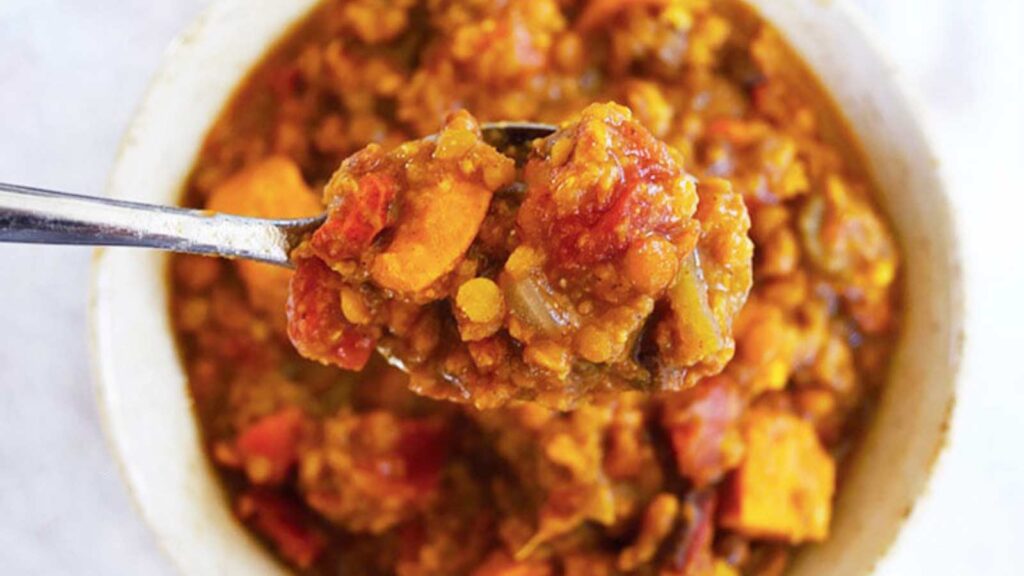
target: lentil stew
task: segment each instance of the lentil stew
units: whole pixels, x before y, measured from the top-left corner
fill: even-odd
[[[735,314],[727,353],[709,355],[707,375],[677,390],[648,393],[623,391],[561,412],[532,402],[483,409],[410,393],[410,380],[367,351],[359,373],[303,359],[289,341],[286,311],[291,271],[259,264],[174,255],[171,262],[172,315],[202,434],[237,515],[286,564],[301,574],[532,576],[622,574],[771,576],[781,574],[800,544],[827,539],[832,501],[848,454],[884,377],[899,318],[899,250],[889,225],[877,208],[857,149],[825,95],[771,27],[733,0],[328,0],[263,58],[210,131],[185,190],[184,204],[252,216],[295,217],[320,213],[330,205],[330,179],[343,160],[373,142],[385,156],[403,143],[438,131],[449,114],[464,109],[481,121],[522,120],[562,123],[595,102],[618,102],[654,137],[665,142],[699,183],[693,220],[728,223],[741,199],[753,244],[750,294],[745,303],[731,298],[729,269],[702,268],[709,306]],[[538,194],[537,209],[491,202],[487,211],[516,211],[517,228],[482,229],[480,238],[537,246],[552,261],[577,260],[575,239],[587,235],[600,250],[615,248],[598,227],[550,221],[549,195]],[[494,321],[476,307],[494,295],[494,287],[471,279],[451,330],[485,342]],[[645,267],[650,246],[616,262],[616,275],[641,265],[633,290],[663,287],[656,267]],[[701,227],[721,238],[704,247],[726,263],[736,235],[725,225]],[[566,175],[541,161],[524,175],[541,187]],[[338,286],[335,312],[358,317],[360,300],[347,300]],[[608,347],[598,341],[573,352],[603,360]],[[586,254],[580,267],[595,275],[602,264]],[[351,224],[374,225],[372,210]],[[540,158],[559,156],[556,139]],[[501,278],[484,274],[506,295]]]

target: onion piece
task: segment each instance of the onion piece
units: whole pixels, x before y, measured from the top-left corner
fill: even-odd
[[[703,276],[698,250],[694,249],[690,254],[681,261],[678,275],[675,283],[669,291],[668,296],[673,314],[672,325],[674,336],[672,355],[674,362],[686,366],[695,364],[712,355],[725,346],[725,340],[719,325],[708,302],[708,288]]]
[[[555,337],[565,335],[578,326],[580,321],[579,316],[566,298],[555,292],[540,274],[534,273],[520,278],[511,278],[505,283],[505,297],[511,311],[518,319],[547,337]]]

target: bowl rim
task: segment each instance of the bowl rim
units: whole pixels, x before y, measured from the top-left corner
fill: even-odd
[[[152,536],[156,547],[177,573],[189,574],[191,566],[176,550],[160,519],[155,517],[139,489],[112,414],[113,377],[105,363],[106,355],[101,334],[104,302],[101,278],[110,260],[112,247],[97,247],[92,251],[86,308],[90,375],[104,443],[135,510]],[[229,18],[247,8],[247,0],[214,0],[173,37],[164,51],[120,139],[104,188],[108,197],[130,199],[127,195],[116,193],[115,184],[120,169],[137,143],[137,133],[158,113],[151,104],[177,72],[175,64],[198,44],[208,40],[208,27],[220,20]],[[310,15],[325,0],[290,0],[291,7],[279,10],[288,14],[283,25],[275,26],[271,34],[266,36],[254,59],[244,64],[237,81],[224,93],[213,121],[221,114],[253,67],[259,64],[292,29]],[[256,572],[286,576],[291,573],[266,551],[264,545],[234,517],[245,546],[254,551],[259,560],[247,566],[257,568]],[[168,275],[168,254],[158,254],[164,285]],[[169,317],[168,297],[161,297],[161,314]],[[211,476],[217,476],[213,464],[206,459],[204,472]],[[198,146],[192,153],[193,164],[199,153]],[[177,343],[172,342],[174,355],[178,355]],[[204,127],[204,140],[212,124]]]
[[[952,387],[947,413],[922,484],[885,547],[879,551],[869,570],[872,574],[900,542],[900,534],[918,505],[927,497],[937,468],[947,451],[951,435],[950,427],[963,381],[963,359],[967,338],[965,329],[968,313],[960,215],[953,208],[947,177],[941,162],[934,160],[934,178],[939,185],[935,193],[948,216],[951,265],[950,292],[952,303],[950,326],[957,339],[951,348],[954,357],[950,358]],[[161,520],[153,517],[130,472],[131,466],[120,443],[111,412],[112,376],[106,368],[100,327],[104,303],[100,278],[109,261],[109,248],[99,248],[94,253],[89,284],[88,308],[88,337],[94,390],[105,441],[134,506],[155,537],[158,546],[180,572],[187,572],[187,564],[169,543],[161,527]],[[114,191],[113,184],[120,166],[126,162],[127,151],[135,144],[135,135],[151,115],[156,114],[151,105],[154,95],[164,87],[175,63],[193,42],[202,42],[208,22],[245,3],[240,0],[216,0],[176,36],[167,50],[127,128],[112,166],[107,185],[108,193]],[[834,0],[825,4],[837,10],[839,18],[847,22],[866,44],[871,57],[884,74],[884,81],[891,87],[914,128],[920,133],[925,153],[937,158],[934,135],[917,92],[911,89],[884,49],[876,32],[862,12],[848,0]],[[274,35],[263,37],[263,56],[300,21],[321,4],[321,0],[302,0],[303,8],[284,25],[276,26]],[[824,4],[814,0],[740,0],[750,5],[766,20],[773,21],[763,10],[763,4]],[[814,72],[815,79],[837,106],[842,111],[829,85]],[[784,35],[787,42],[802,60],[806,56]],[[235,93],[224,94],[221,110]],[[249,63],[250,69],[261,61],[261,56]],[[207,472],[215,475],[212,464],[208,463]]]

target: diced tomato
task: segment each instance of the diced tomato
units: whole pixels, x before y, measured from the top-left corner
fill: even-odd
[[[300,504],[280,494],[262,489],[254,489],[242,495],[238,500],[237,507],[239,516],[272,542],[283,557],[300,569],[308,569],[314,564],[325,548],[326,540],[323,534],[312,524],[312,520],[303,510]]]
[[[406,462],[406,480],[418,489],[425,492],[433,489],[436,485],[448,453],[448,430],[441,421],[406,421],[402,423],[401,441],[399,447],[402,459]]]
[[[568,223],[572,229],[577,229],[579,235],[566,235],[563,239],[560,252],[563,259],[576,261],[582,264],[596,263],[609,260],[623,253],[632,237],[643,234],[651,217],[651,204],[637,194],[637,187],[642,185],[637,171],[629,170],[618,187],[612,204],[591,223],[581,214],[577,221]]]
[[[340,196],[337,206],[332,206],[326,221],[312,236],[311,243],[314,253],[329,263],[356,257],[369,247],[373,240],[388,224],[389,212],[398,192],[398,184],[391,176],[374,172],[360,176],[355,189]]]
[[[300,439],[304,417],[302,411],[296,407],[288,407],[262,418],[244,430],[236,440],[237,451],[246,467],[247,472],[251,481],[260,484],[274,484],[282,482],[297,460],[297,446]],[[247,465],[261,459],[266,465],[258,466]]]
[[[304,357],[350,370],[361,370],[369,360],[376,344],[376,336],[368,330],[349,323],[344,317],[340,304],[341,279],[329,269],[325,263],[315,258],[304,258],[297,262],[296,271],[292,279],[288,305],[288,335],[295,347]]]
[[[725,376],[718,376],[709,378],[668,402],[665,409],[665,425],[669,432],[679,473],[699,486],[704,486],[719,479],[725,472],[737,465],[742,457],[743,445],[738,423],[744,407],[741,394],[731,379]]]
[[[689,218],[698,203],[695,187],[684,180],[682,168],[666,147],[631,119],[598,119],[586,117],[563,138],[574,138],[575,155],[562,165],[545,159],[531,159],[525,168],[524,177],[529,189],[516,219],[527,242],[545,247],[560,265],[584,267],[613,260],[622,256],[634,241],[656,233],[677,245],[684,254],[696,243],[698,229]],[[609,181],[608,175],[595,179],[592,172],[600,167],[608,174],[620,173]],[[607,143],[609,130],[615,134],[614,144]],[[589,183],[585,188],[579,185],[581,180]]]

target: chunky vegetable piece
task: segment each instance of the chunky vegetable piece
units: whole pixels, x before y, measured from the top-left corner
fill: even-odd
[[[750,286],[751,246],[745,234],[750,224],[740,200],[723,181],[710,183],[707,193],[683,170],[680,156],[651,135],[623,106],[591,105],[552,136],[536,143],[524,167],[522,200],[515,218],[515,238],[495,247],[487,236],[508,214],[492,197],[514,198],[512,161],[481,141],[475,122],[466,112],[452,117],[435,141],[410,142],[387,154],[373,145],[345,161],[324,192],[331,210],[326,223],[298,253],[300,272],[292,297],[293,327],[290,333],[300,352],[311,358],[349,368],[360,366],[346,358],[344,334],[361,331],[399,357],[412,371],[415,390],[430,396],[492,407],[514,399],[534,400],[551,406],[570,407],[580,400],[620,388],[679,389],[721,369],[732,353],[731,323]],[[326,263],[337,275],[330,286],[313,293],[304,283],[310,258]],[[336,329],[309,331],[308,324],[327,321],[327,316],[339,319]],[[304,301],[305,294],[325,299],[321,306]],[[643,330],[656,325],[657,339]]]
[[[305,183],[297,166],[287,157],[274,156],[252,165],[221,184],[213,191],[206,205],[209,210],[237,215],[264,218],[299,218],[316,216],[324,211],[316,196]],[[254,308],[265,311],[276,327],[283,328],[285,318],[282,314],[288,297],[288,287],[292,272],[281,267],[245,260],[240,260],[233,263],[245,285],[249,299]]]
[[[298,257],[291,328],[307,360],[288,339],[282,310],[288,271],[265,267],[277,280],[255,281],[246,264],[194,256],[172,256],[170,312],[204,440],[239,518],[297,575],[324,576],[355,570],[366,576],[625,576],[781,576],[800,543],[825,538],[831,495],[827,472],[851,452],[885,377],[901,319],[899,239],[878,207],[857,146],[824,95],[770,26],[735,0],[326,0],[254,70],[210,132],[186,188],[185,205],[275,218],[329,212],[328,221]],[[503,169],[466,123],[455,122],[432,147],[402,147],[405,142],[441,132],[450,113],[465,109],[482,121],[576,122],[556,140],[538,143],[530,168],[536,186],[525,186],[525,164]],[[666,157],[693,176],[675,191],[670,170],[631,179],[638,193],[626,194],[626,169]],[[391,350],[419,368],[412,378],[388,367],[373,349]],[[574,410],[559,411],[514,399],[586,397]],[[601,107],[619,122],[596,122],[594,102],[618,102],[632,113]],[[588,368],[622,381],[591,386]],[[499,171],[461,170],[475,158]],[[669,146],[653,148],[636,124]],[[410,388],[459,402],[442,402],[413,393]],[[648,390],[621,391],[627,380]],[[405,200],[443,197],[418,206]],[[503,407],[478,411],[480,400]],[[322,204],[310,190],[326,190]]]
[[[834,463],[821,446],[811,425],[789,414],[760,409],[749,412],[744,427],[747,456],[726,484],[720,517],[723,525],[749,536],[784,540],[793,543],[823,540],[828,534],[835,475]]]
[[[589,267],[620,261],[629,250],[638,251],[651,242],[663,241],[664,250],[676,249],[685,255],[695,244],[699,230],[691,219],[697,207],[696,181],[683,171],[681,157],[673,150],[655,139],[646,128],[634,120],[628,109],[614,104],[591,105],[577,117],[564,124],[557,133],[537,143],[525,170],[527,193],[517,219],[525,244],[540,249],[553,272],[585,272]],[[667,286],[650,286],[656,293]]]
[[[669,434],[678,472],[700,488],[720,479],[724,473],[735,467],[743,457],[744,444],[739,425],[745,406],[742,390],[728,376],[711,377],[699,386],[665,398],[663,423]]]
[[[442,298],[480,263],[467,259],[467,252],[485,219],[493,192],[513,181],[514,162],[483,142],[476,121],[466,113],[453,115],[435,141],[413,141],[387,153],[378,146],[370,146],[345,161],[329,182],[324,192],[329,211],[325,224],[296,252],[297,270],[289,302],[289,336],[303,356],[347,369],[360,370],[369,358],[369,351],[382,336],[394,340],[399,354],[413,362],[431,353],[437,342],[437,321],[424,305]],[[386,230],[388,239],[377,241]]]
[[[486,187],[471,183],[455,181],[441,181],[434,187],[428,188],[408,199],[405,208],[407,219],[396,226],[395,235],[386,249],[377,256],[370,269],[370,274],[376,285],[400,294],[414,294],[425,289],[452,270],[463,257],[474,239],[487,212],[492,192]]]
[[[345,285],[322,261],[315,259],[302,259],[297,264],[295,275],[291,282],[291,293],[288,302],[288,336],[302,355],[349,370],[361,370],[368,361],[375,345],[378,331],[352,322],[346,317],[342,296]]]

